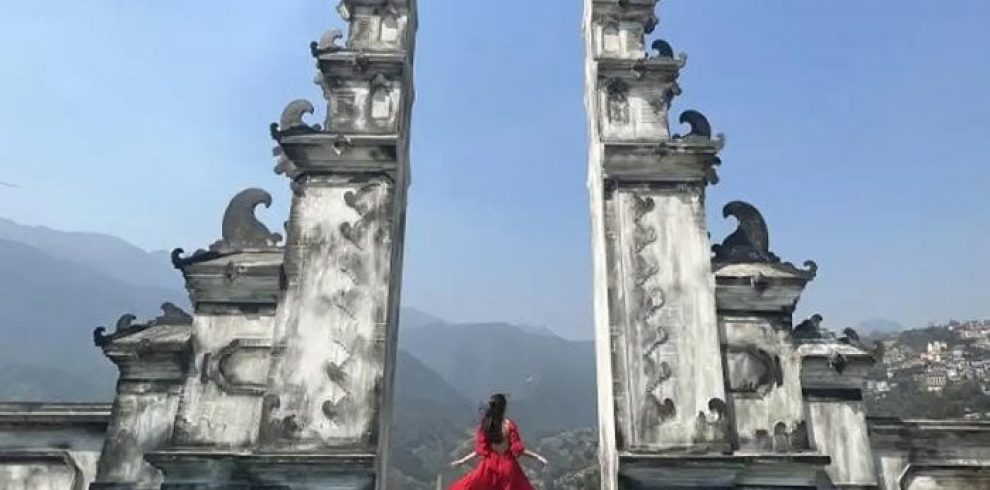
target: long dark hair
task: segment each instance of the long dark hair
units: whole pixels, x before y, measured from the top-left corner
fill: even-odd
[[[507,404],[507,397],[503,394],[493,394],[490,398],[481,423],[481,429],[490,443],[500,443],[503,439],[503,426],[505,419],[505,415]]]

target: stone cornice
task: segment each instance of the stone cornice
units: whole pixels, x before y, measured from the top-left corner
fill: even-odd
[[[681,71],[686,64],[686,57],[682,54],[679,58],[667,57],[654,57],[638,59],[630,59],[601,57],[596,59],[599,79],[626,78],[637,80],[652,80],[671,83],[678,79]]]
[[[291,178],[305,174],[382,174],[393,175],[401,168],[398,159],[399,135],[350,135],[314,132],[306,134],[301,134],[279,137],[279,145],[291,167],[287,170],[277,169],[278,173],[284,173]]]
[[[806,273],[786,264],[760,264],[715,264],[716,290],[717,305],[719,312],[793,313],[804,289],[810,280]]]
[[[222,254],[183,266],[182,271],[190,298],[199,310],[202,305],[213,304],[271,306],[276,305],[281,289],[281,280],[284,249],[280,248],[245,250],[234,253]]]
[[[330,79],[340,79],[365,78],[380,73],[399,76],[404,76],[410,68],[410,60],[408,51],[363,51],[342,50],[326,53],[316,53],[317,66],[322,74]]]
[[[133,314],[124,314],[117,320],[115,331],[111,334],[106,334],[107,329],[101,326],[96,328],[93,333],[94,344],[106,351],[113,350],[116,343],[118,350],[127,346],[165,343],[169,342],[161,337],[160,333],[162,327],[171,326],[191,326],[193,318],[174,304],[166,302],[161,307],[163,314],[156,318],[142,324],[133,323],[136,318]],[[148,332],[157,327],[159,331]]]
[[[603,167],[605,179],[621,181],[654,182],[696,182],[713,183],[718,181],[714,168],[721,163],[717,155],[722,147],[721,140],[698,140],[673,139],[659,142],[637,141],[604,141],[605,152]]]
[[[285,454],[217,449],[176,447],[147,453],[144,458],[150,463],[163,471],[168,479],[217,483],[229,478],[233,481],[242,481],[246,478],[255,483],[268,481],[281,482],[290,480],[300,482],[309,479],[318,481],[329,476],[346,473],[370,475],[374,474],[378,460],[375,453],[340,451],[324,453],[301,453]]]
[[[0,403],[0,427],[35,428],[74,428],[83,427],[104,430],[109,422],[111,409],[111,405],[102,403],[82,403],[78,404],[60,403]]]

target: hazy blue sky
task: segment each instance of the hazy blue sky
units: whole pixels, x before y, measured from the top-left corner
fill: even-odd
[[[990,56],[990,2],[980,0],[921,1],[668,0],[660,6],[661,25],[655,34],[690,56],[675,109],[700,108],[728,139],[720,183],[708,194],[713,238],[720,240],[732,227],[718,212],[728,200],[745,199],[759,206],[771,226],[771,248],[788,261],[818,260],[822,271],[805,295],[801,314],[819,310],[834,327],[880,316],[913,325],[939,319],[990,316],[990,221],[986,196],[990,181]],[[115,234],[148,249],[205,246],[219,236],[221,214],[231,195],[248,186],[261,186],[274,193],[277,205],[262,218],[280,230],[290,199],[286,181],[272,173],[268,127],[290,99],[319,99],[308,43],[338,21],[329,0],[260,1],[230,0],[7,0],[0,16],[0,111],[0,215],[25,223]],[[571,338],[591,336],[590,256],[582,85],[581,1],[573,0],[505,1],[421,0],[413,148],[413,184],[409,214],[404,303],[453,320],[503,320],[547,326]]]

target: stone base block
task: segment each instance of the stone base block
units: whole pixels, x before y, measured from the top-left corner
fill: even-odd
[[[785,488],[790,489],[833,489],[824,468],[830,463],[830,458],[824,455],[807,453],[802,454],[702,455],[676,455],[628,454],[620,455],[619,474],[619,488],[623,490],[687,489]]]
[[[227,452],[216,450],[169,450],[147,454],[146,459],[162,470],[165,479],[161,490],[374,490],[377,480],[375,454],[266,454]]]

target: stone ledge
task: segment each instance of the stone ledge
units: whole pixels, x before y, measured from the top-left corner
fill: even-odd
[[[44,403],[1,403],[0,408],[0,426],[15,426],[19,428],[33,428],[72,427],[87,426],[104,429],[110,421],[111,404],[94,403],[76,404]]]

